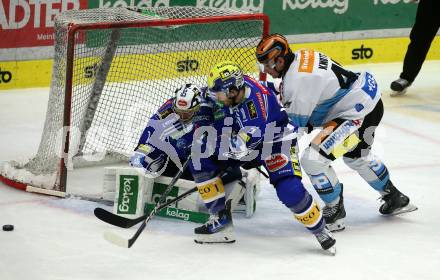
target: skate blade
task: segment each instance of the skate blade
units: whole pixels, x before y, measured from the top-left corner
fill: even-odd
[[[393,213],[389,214],[384,215],[386,216],[393,216],[405,213],[412,212],[418,210],[418,207],[412,204],[408,204],[407,206],[397,209]]]
[[[236,240],[214,241],[203,241],[194,239],[194,242],[198,244],[226,244],[235,243]]]
[[[405,94],[407,91],[407,89],[402,90],[404,91],[395,91],[391,90],[390,96],[392,97],[396,97],[400,96],[405,95]]]
[[[235,239],[234,234],[231,227],[229,227],[219,232],[212,234],[196,234],[196,238],[193,240],[198,244],[215,244],[220,243],[218,244],[225,243],[234,243]]]
[[[325,251],[328,255],[335,256],[336,254],[336,247],[335,245],[326,250]]]

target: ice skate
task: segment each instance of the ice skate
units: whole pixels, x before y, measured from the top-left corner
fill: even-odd
[[[389,95],[393,96],[397,96],[405,94],[408,87],[412,85],[411,84],[408,80],[400,78],[392,82],[390,87],[393,92]]]
[[[379,207],[379,212],[384,215],[395,215],[403,213],[410,212],[417,210],[418,208],[410,203],[410,199],[405,195],[398,190],[390,181],[384,189],[385,194],[380,199],[385,202]]]
[[[341,191],[338,202],[334,204],[330,204],[323,207],[323,216],[325,220],[326,224],[326,226],[331,232],[335,232],[344,230],[345,228],[345,220],[346,214],[343,201],[343,190],[341,186]]]
[[[197,244],[231,243],[235,242],[231,212],[231,200],[226,201],[226,209],[222,210],[217,214],[211,216],[208,222],[194,230],[196,236],[194,240]]]
[[[336,253],[336,247],[335,245],[336,241],[333,237],[330,231],[326,228],[324,228],[321,232],[314,234],[321,246],[323,250],[324,250],[330,254],[333,255],[337,254]]]

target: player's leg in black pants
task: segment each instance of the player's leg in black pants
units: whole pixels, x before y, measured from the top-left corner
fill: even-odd
[[[404,60],[402,73],[400,74],[400,78],[404,79],[411,83],[415,80],[420,70],[428,52],[431,44],[440,26],[440,11],[439,9],[440,5],[438,0],[421,0],[418,5],[415,22],[410,33],[410,42]]]

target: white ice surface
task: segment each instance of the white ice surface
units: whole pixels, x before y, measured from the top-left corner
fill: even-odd
[[[14,232],[0,232],[0,280],[31,279],[35,280],[142,279],[228,279],[357,279],[440,279],[440,79],[440,61],[428,61],[406,97],[390,98],[388,88],[391,81],[399,75],[401,63],[354,66],[351,69],[369,69],[375,74],[383,90],[386,110],[382,125],[378,128],[374,151],[387,163],[393,182],[419,207],[418,211],[395,217],[383,217],[378,214],[379,195],[341,162],[335,162],[335,168],[344,187],[347,215],[345,231],[335,234],[337,241],[337,255],[333,257],[323,254],[315,238],[293,219],[292,215],[278,200],[272,187],[265,183],[257,202],[257,212],[251,220],[237,214],[234,218],[237,242],[231,245],[201,246],[192,242],[192,230],[196,224],[154,218],[131,249],[124,249],[113,246],[102,238],[103,231],[113,230],[126,236],[132,235],[136,229],[123,230],[114,228],[96,219],[92,210],[101,204],[74,199],[61,199],[27,193],[0,184],[0,224],[14,224]],[[0,91],[0,161],[27,158],[37,151],[45,115],[48,89]],[[99,182],[101,178],[98,172],[88,172],[86,176],[70,176],[71,184],[88,186],[90,179]],[[310,182],[305,178],[304,183],[310,188]],[[301,142],[302,147],[306,142],[305,137]]]

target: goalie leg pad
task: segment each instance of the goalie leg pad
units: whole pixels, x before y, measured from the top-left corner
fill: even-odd
[[[244,197],[244,201],[246,205],[245,213],[247,218],[248,218],[252,217],[255,212],[256,208],[256,198],[257,188],[255,184],[249,184],[247,183]]]
[[[238,212],[245,213],[245,216],[248,218],[252,217],[256,209],[256,200],[258,189],[257,189],[259,174],[256,169],[251,169],[249,170],[243,170],[243,176],[242,180],[238,180],[231,184],[225,185],[227,199],[232,199],[232,212]]]
[[[231,210],[234,212],[242,212],[241,205],[239,205],[243,199],[244,194],[246,190],[245,187],[244,182],[241,180],[237,180],[225,185],[225,191],[227,199],[227,200],[231,200]]]

